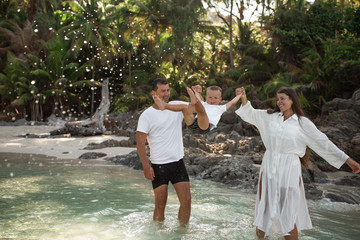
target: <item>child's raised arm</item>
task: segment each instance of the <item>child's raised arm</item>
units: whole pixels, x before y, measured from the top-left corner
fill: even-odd
[[[236,96],[230,101],[226,104],[226,110],[230,109],[233,106],[239,101],[242,96],[242,88],[236,88],[235,93],[236,91]]]

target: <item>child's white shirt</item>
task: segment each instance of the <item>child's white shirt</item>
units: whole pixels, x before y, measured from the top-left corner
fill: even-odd
[[[222,114],[227,110],[226,108],[226,104],[222,105],[212,105],[205,102],[201,102],[203,105],[208,117],[211,128],[211,130],[217,127],[217,125],[220,120]]]

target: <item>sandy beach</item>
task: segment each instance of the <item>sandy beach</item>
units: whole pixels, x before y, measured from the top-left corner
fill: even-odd
[[[83,150],[90,143],[99,143],[111,139],[119,141],[128,138],[114,135],[107,135],[83,137],[71,137],[41,138],[27,138],[23,136],[27,134],[49,135],[50,131],[61,128],[58,126],[33,126],[25,125],[23,126],[0,126],[0,152],[35,154],[41,154],[62,159],[76,159],[84,153],[91,152],[99,152],[104,153],[108,156],[103,157],[103,158],[127,154],[136,149],[136,148],[115,147],[92,150]]]

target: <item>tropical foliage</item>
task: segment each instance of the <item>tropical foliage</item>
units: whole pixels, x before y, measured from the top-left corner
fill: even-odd
[[[116,112],[136,111],[151,103],[151,81],[158,77],[166,78],[172,86],[172,98],[187,100],[186,86],[199,84],[205,87],[216,84],[222,87],[224,100],[232,98],[236,87],[245,86],[254,99],[266,106],[271,105],[276,91],[280,86],[288,86],[298,89],[303,105],[311,112],[315,112],[327,101],[335,97],[349,97],[355,89],[360,88],[360,26],[360,1],[347,1],[321,0],[310,3],[303,0],[286,1],[200,0],[50,0],[1,0],[0,5],[0,82],[1,118],[7,120],[23,118],[35,121],[44,121],[52,114],[66,118],[83,118],[91,115],[101,100],[101,82],[109,78],[112,104],[109,111]],[[247,8],[252,9],[255,22],[244,17]]]

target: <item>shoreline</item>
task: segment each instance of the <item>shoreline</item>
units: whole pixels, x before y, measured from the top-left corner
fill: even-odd
[[[26,162],[30,164],[48,164],[57,163],[81,166],[114,165],[120,164],[139,171],[140,167],[135,147],[109,147],[92,150],[88,149],[83,149],[91,143],[99,144],[109,140],[114,140],[119,141],[128,139],[128,137],[104,134],[104,135],[78,137],[64,136],[50,136],[50,131],[58,129],[60,127],[47,125],[37,126],[21,125],[23,126],[0,126],[0,165],[6,166]],[[250,155],[228,155],[216,154],[216,156],[205,155],[189,152],[184,156],[184,161],[187,166],[189,176],[199,179],[209,180],[223,184],[231,188],[232,187],[246,189],[254,191],[258,183],[258,166],[254,165],[254,156]],[[360,197],[357,193],[359,177],[349,172],[338,171],[336,172],[326,172],[316,175],[318,179],[315,181],[310,180],[305,186],[306,196],[308,200],[320,200],[325,198],[335,202],[343,202],[353,204],[360,204]],[[104,153],[106,156],[90,159],[78,159],[83,153]],[[25,137],[28,133],[30,137]]]
[[[82,154],[90,152],[103,153],[107,155],[97,160],[112,157],[120,155],[126,155],[137,148],[117,147],[112,147],[93,150],[83,149],[90,143],[100,143],[110,139],[119,141],[128,139],[128,137],[109,135],[85,136],[84,137],[62,136],[50,137],[50,131],[61,128],[58,126],[54,126],[42,125],[40,126],[23,125],[19,126],[0,126],[0,153],[10,153],[39,154],[60,159],[78,159]],[[41,138],[24,137],[28,134],[33,134],[41,136]]]

